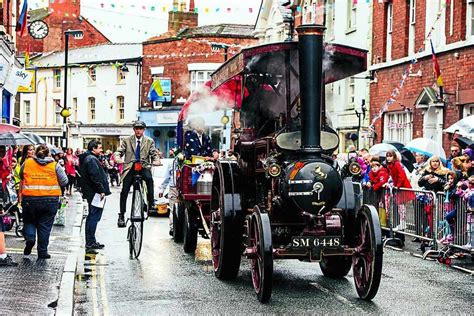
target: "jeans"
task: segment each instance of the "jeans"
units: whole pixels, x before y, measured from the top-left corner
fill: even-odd
[[[129,191],[133,184],[134,180],[135,171],[130,170],[127,174],[123,180],[122,186],[122,190],[120,196],[120,213],[125,215],[126,209],[126,203]],[[153,178],[150,169],[142,169],[141,175],[146,184],[147,188],[147,199],[149,208],[154,204],[154,199]]]
[[[26,241],[32,241],[34,244],[36,240],[36,234],[38,239],[37,250],[39,256],[46,255],[49,243],[49,239],[55,216],[58,210],[58,205],[59,197],[24,197],[22,202],[23,210],[24,232]]]
[[[86,219],[85,227],[85,231],[86,245],[91,245],[97,242],[96,241],[95,235],[98,223],[100,220],[102,216],[103,210],[103,208],[99,208],[94,206],[89,203],[89,212]]]

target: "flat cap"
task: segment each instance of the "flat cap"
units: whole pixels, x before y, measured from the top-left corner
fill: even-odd
[[[146,124],[142,121],[135,121],[133,124],[133,128],[146,128]]]

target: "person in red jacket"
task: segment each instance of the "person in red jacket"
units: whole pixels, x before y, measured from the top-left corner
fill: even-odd
[[[375,192],[381,192],[382,187],[383,189],[384,184],[388,182],[389,178],[389,174],[387,169],[381,165],[379,160],[376,158],[372,158],[371,161],[371,169],[369,173],[369,181],[366,185],[370,188]]]
[[[392,180],[392,186],[396,189],[412,189],[412,188],[404,169],[399,160],[397,155],[395,151],[389,150],[386,154],[387,167],[389,171],[390,176]],[[398,213],[400,220],[400,224],[395,227],[394,230],[404,230],[406,227],[406,203],[415,199],[415,194],[411,191],[406,191],[402,190],[395,192],[395,204],[397,205]]]

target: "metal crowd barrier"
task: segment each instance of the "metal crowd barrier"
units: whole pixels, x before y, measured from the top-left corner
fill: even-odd
[[[375,192],[364,187],[363,194],[363,202],[375,206],[378,210],[382,229],[388,233],[384,245],[392,239],[401,243],[401,235],[414,237],[423,242],[424,258],[429,254],[438,253],[440,241],[444,239],[443,247],[453,247],[459,250],[472,252],[474,249],[465,247],[466,243],[473,246],[474,236],[474,224],[468,220],[468,208],[465,200],[457,196],[453,199],[447,200],[444,192],[436,193],[430,191],[399,188],[388,188]],[[470,215],[473,222],[474,215]],[[453,237],[448,238],[448,234]]]

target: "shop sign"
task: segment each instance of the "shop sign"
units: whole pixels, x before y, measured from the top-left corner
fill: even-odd
[[[179,112],[163,112],[161,113],[157,113],[156,118],[156,120],[157,124],[173,124],[173,125],[177,124]]]

